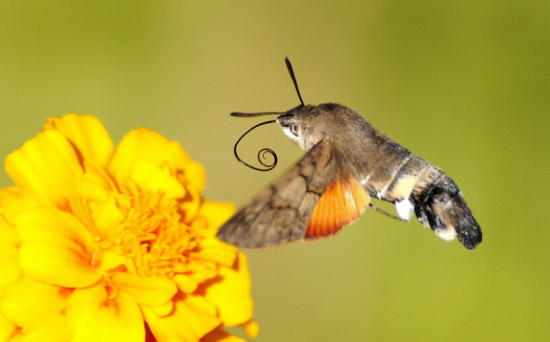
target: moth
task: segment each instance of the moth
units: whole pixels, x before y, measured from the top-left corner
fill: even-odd
[[[330,103],[315,105],[304,105],[289,58],[285,61],[299,97],[301,104],[285,112],[246,113],[232,113],[233,116],[256,116],[272,114],[279,115],[277,119],[259,124],[276,122],[287,136],[299,145],[307,153],[298,163],[222,225],[217,234],[219,239],[242,248],[259,248],[283,244],[296,240],[314,240],[333,236],[343,227],[356,222],[367,207],[382,211],[370,202],[372,198],[393,203],[399,220],[409,221],[414,213],[422,225],[431,228],[442,240],[451,241],[457,238],[467,249],[474,249],[482,240],[482,232],[457,185],[438,167],[415,155],[373,127],[357,112],[340,104]]]

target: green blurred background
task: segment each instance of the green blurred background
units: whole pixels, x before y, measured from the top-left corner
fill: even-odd
[[[271,147],[279,154],[280,164],[273,172],[260,173],[241,166],[233,157],[233,144],[240,135],[259,120],[230,118],[230,111],[284,111],[299,104],[283,60],[286,55],[292,60],[305,103],[339,102],[358,110],[375,126],[418,155],[441,167],[458,183],[484,232],[484,242],[472,252],[457,243],[444,243],[414,220],[409,223],[395,221],[368,210],[360,221],[331,239],[313,243],[299,242],[271,249],[248,251],[256,317],[261,329],[256,341],[541,341],[550,339],[550,240],[549,221],[550,1],[324,1],[239,2],[233,1],[22,2],[0,1],[0,155],[4,157],[38,132],[47,116],[59,116],[71,112],[92,114],[100,118],[116,141],[133,128],[143,125],[179,142],[207,171],[206,197],[242,205],[304,154],[273,125],[261,127],[241,145],[243,156],[252,162],[260,147]],[[12,185],[7,174],[0,174],[0,186]]]

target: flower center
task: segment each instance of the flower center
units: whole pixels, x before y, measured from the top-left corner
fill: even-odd
[[[175,273],[181,273],[190,272],[188,254],[197,248],[197,237],[181,219],[180,209],[176,200],[165,196],[160,192],[138,192],[131,194],[115,193],[116,205],[123,218],[115,229],[110,229],[104,234],[97,245],[105,258],[101,261],[102,267],[112,268],[114,266],[119,267],[123,265],[129,270],[140,276],[154,276],[171,278]],[[115,262],[106,262],[107,256],[117,255]]]
[[[191,235],[187,226],[181,222],[181,216],[178,212],[176,200],[167,198],[161,193],[140,193],[130,199],[130,208],[120,208],[127,213],[121,225],[125,228],[121,232],[121,238],[120,242],[121,250],[127,257],[132,259],[138,274],[144,276],[157,276],[172,277],[176,271],[177,273],[188,271],[186,254],[196,246],[196,241]]]

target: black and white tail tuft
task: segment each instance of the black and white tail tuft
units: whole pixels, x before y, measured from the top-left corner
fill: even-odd
[[[429,186],[417,196],[412,196],[412,200],[417,218],[423,225],[429,227],[442,239],[448,241],[452,241],[456,237],[466,248],[471,249],[475,248],[482,240],[482,233],[480,228],[473,216],[460,191],[454,181],[445,175]]]

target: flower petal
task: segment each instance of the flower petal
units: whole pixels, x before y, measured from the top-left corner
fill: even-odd
[[[5,164],[6,171],[27,198],[35,198],[46,203],[51,203],[59,207],[67,207],[67,199],[75,197],[78,181],[82,175],[83,171],[74,149],[66,139],[58,131],[48,130],[39,134],[24,144],[21,149],[15,151],[6,157]]]
[[[127,273],[122,273],[118,272],[111,277],[113,284],[118,290],[127,294],[138,304],[155,307],[163,305],[170,301],[172,297],[176,294],[177,288],[173,281],[165,278],[151,277],[141,277]]]
[[[0,312],[0,341],[11,342],[17,342],[21,341],[22,329],[16,325],[16,324],[9,320]]]
[[[183,274],[176,274],[172,279],[177,285],[179,289],[185,293],[190,293],[194,292],[198,285],[198,281],[195,279],[187,275]]]
[[[22,327],[25,338],[40,341],[67,341],[69,338],[69,331],[65,319],[64,313],[67,306],[67,298],[71,295],[72,291],[58,287],[34,281],[26,277],[20,277],[14,284],[7,288],[3,294],[0,304],[0,308],[2,312],[9,320]]]
[[[84,160],[93,161],[102,165],[106,165],[110,158],[114,149],[114,145],[108,133],[102,123],[96,118],[92,116],[72,114],[68,114],[60,118],[48,118],[49,122],[42,128],[45,130],[50,129],[54,129],[58,131],[70,141],[78,150]]]
[[[142,158],[137,158],[129,170],[129,176],[132,181],[136,183],[141,190],[147,192],[164,192],[168,198],[182,198],[185,194],[185,190],[181,183],[175,178],[169,174],[168,170],[163,170],[148,159]]]
[[[190,257],[195,258],[199,260],[204,260],[211,261],[222,266],[229,268],[234,264],[236,255],[237,249],[236,247],[225,243],[213,237],[209,237],[204,239],[200,244],[200,248],[196,251],[190,253]]]
[[[18,233],[14,225],[5,219],[4,215],[0,214],[0,290],[15,281],[19,275],[20,271],[18,258],[19,258],[18,250],[21,242],[21,238]]]
[[[113,197],[109,197],[102,201],[97,204],[93,203],[90,203],[92,214],[93,221],[98,231],[101,236],[105,236],[114,231],[121,223],[125,219],[124,215],[117,205]]]
[[[186,195],[183,199],[183,201],[179,204],[183,212],[183,222],[187,223],[194,218],[200,208],[201,202],[201,197],[199,193],[195,189],[191,187],[187,187],[187,191]]]
[[[94,342],[101,341],[140,342],[144,341],[145,335],[145,331],[142,316],[138,305],[129,297],[122,293],[118,293],[115,298],[109,298],[109,293],[105,284],[99,283],[98,285],[83,289],[76,289],[70,298],[70,306],[67,310],[67,318],[75,333],[72,342]]]
[[[184,164],[183,169],[185,176],[190,186],[194,188],[197,192],[201,192],[205,186],[206,180],[206,173],[204,167],[199,163],[194,161],[190,161]]]
[[[199,192],[203,189],[205,181],[205,172],[202,165],[191,160],[189,156],[183,149],[179,143],[168,140],[160,134],[143,128],[139,128],[128,133],[121,141],[117,147],[110,164],[110,168],[116,179],[122,180],[128,175],[134,161],[140,157],[144,157],[159,166],[169,166],[171,174],[176,175],[183,171],[185,180],[193,189]]]
[[[168,316],[174,309],[174,303],[171,301],[162,306],[154,307],[147,306],[146,308],[148,309],[157,316],[160,317]],[[142,309],[146,307],[142,306]]]
[[[246,340],[242,338],[235,336],[231,335],[222,329],[215,329],[199,340],[202,342],[246,342]]]
[[[208,228],[211,229],[212,237],[216,234],[219,227],[225,222],[234,214],[235,210],[235,205],[230,203],[226,203],[212,202],[206,199],[204,199],[200,209],[197,215],[206,217],[208,222]]]
[[[259,327],[256,321],[255,321],[251,319],[250,320],[244,323],[240,324],[240,326],[244,329],[248,336],[252,337],[253,338],[257,336],[259,331]]]
[[[146,307],[141,307],[150,329],[153,333],[159,342],[178,341],[196,341],[219,325],[220,321],[217,317],[217,309],[200,296],[190,295],[179,293],[179,300],[176,300],[174,310],[170,315],[162,317],[157,316],[154,312]]]
[[[252,318],[253,308],[253,304],[250,295],[250,280],[246,256],[242,253],[238,253],[239,257],[232,268],[220,267],[219,277],[213,279],[200,285],[195,293],[204,295],[207,300],[215,305],[219,310],[219,316],[225,326],[231,326],[241,324],[247,322]]]
[[[121,180],[128,175],[131,167],[135,160],[140,157],[147,158],[157,165],[161,165],[163,160],[161,156],[170,143],[166,138],[155,132],[142,128],[138,128],[125,135],[118,145],[114,154],[110,162],[110,168],[116,179]]]
[[[20,250],[20,266],[24,273],[31,278],[47,283],[67,287],[82,287],[91,285],[99,280],[101,274],[91,267],[94,255],[90,248],[93,238],[83,225],[72,215],[52,207],[36,206],[24,211],[15,218],[16,226],[23,240]]]
[[[21,211],[23,206],[22,199],[20,195],[20,189],[16,187],[10,187],[8,188],[0,189],[0,215],[3,215],[7,221],[12,222],[14,217]]]

